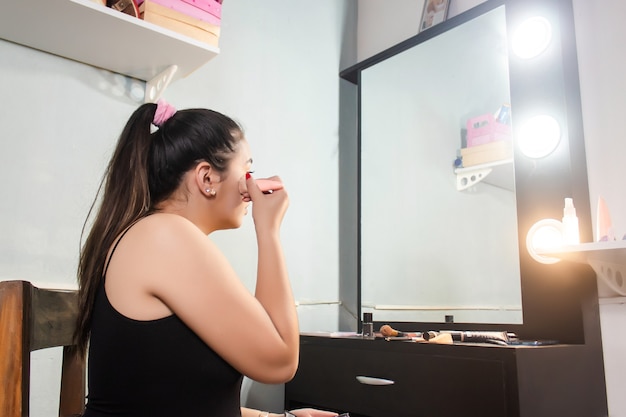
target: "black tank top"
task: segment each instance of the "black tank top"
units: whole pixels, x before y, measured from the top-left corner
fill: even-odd
[[[122,416],[129,417],[240,417],[240,394],[242,375],[226,362],[205,343],[181,320],[175,315],[156,320],[140,321],[128,318],[117,311],[109,302],[102,280],[95,301],[92,319],[88,361],[88,400],[84,417]]]

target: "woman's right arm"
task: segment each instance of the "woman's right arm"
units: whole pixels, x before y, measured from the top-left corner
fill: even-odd
[[[204,341],[223,358],[243,374],[255,380],[266,383],[281,383],[292,378],[297,368],[299,339],[297,317],[279,237],[280,224],[287,205],[287,196],[284,190],[265,195],[250,186],[258,245],[258,266],[257,287],[254,295],[243,285],[225,256],[195,225],[183,217],[170,214],[157,214],[150,216],[134,227],[143,229],[143,243],[134,246],[141,248],[133,256],[133,262],[142,267],[136,270],[141,274],[146,292],[162,301],[173,313],[177,315]]]
[[[286,349],[291,355],[290,362],[296,365],[293,369],[292,377],[296,370],[299,355],[299,334],[298,319],[283,251],[280,239],[280,227],[288,205],[288,196],[284,189],[275,191],[271,194],[264,194],[258,188],[253,179],[247,179],[247,187],[253,202],[253,215],[257,237],[258,253],[258,264],[255,296],[267,313],[281,338]]]

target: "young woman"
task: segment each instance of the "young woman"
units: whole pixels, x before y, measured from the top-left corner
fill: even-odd
[[[155,104],[144,104],[135,111],[124,128],[105,174],[100,204],[81,252],[78,274],[79,281],[80,315],[75,335],[82,354],[88,353],[88,399],[84,416],[169,417],[252,417],[272,415],[262,411],[240,408],[239,398],[242,375],[263,383],[282,383],[292,378],[297,368],[299,349],[299,332],[296,312],[279,237],[281,223],[288,206],[288,195],[276,176],[272,192],[263,192],[251,174],[252,158],[241,128],[231,119],[215,111],[200,109],[177,111],[165,102]],[[214,231],[239,227],[251,204],[258,245],[258,267],[255,295],[251,294],[240,281],[226,258],[207,236]],[[333,416],[337,414],[311,409],[292,410],[297,417]]]

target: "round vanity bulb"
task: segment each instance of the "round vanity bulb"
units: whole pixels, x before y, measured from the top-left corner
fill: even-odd
[[[534,224],[530,229],[527,235],[526,242],[527,249],[530,255],[538,262],[545,264],[552,264],[560,261],[560,259],[543,255],[539,252],[560,248],[563,244],[563,227],[560,221],[553,219],[543,219]]]
[[[551,26],[548,20],[540,16],[536,16],[528,19],[521,23],[514,32],[512,39],[512,49],[516,55],[523,59],[528,59],[536,57],[546,50],[551,40],[552,34]]]
[[[539,115],[533,117],[526,122],[521,128],[518,135],[517,140],[518,145],[523,154],[531,158],[541,158],[546,156],[556,149],[559,143],[561,135],[561,130],[558,122],[552,116],[544,115]]]

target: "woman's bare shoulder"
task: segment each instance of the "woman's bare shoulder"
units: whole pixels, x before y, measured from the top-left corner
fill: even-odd
[[[202,276],[207,277],[207,271],[214,271],[216,266],[225,263],[225,257],[216,245],[197,227],[189,220],[179,215],[158,213],[146,217],[135,224],[120,243],[119,250],[114,259],[129,274],[150,287],[159,284],[165,284],[165,289],[169,286],[172,276],[179,276],[177,283],[182,284],[188,277],[192,282]]]
[[[166,316],[174,312],[176,303],[168,303],[164,294],[177,296],[182,301],[193,291],[194,285],[206,275],[207,261],[214,261],[223,257],[219,251],[210,241],[192,222],[181,216],[170,214],[154,214],[142,219],[133,225],[121,239],[112,256],[107,275],[107,292],[112,303],[123,314],[136,319],[152,319]]]

